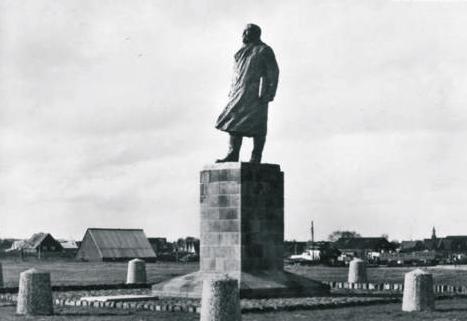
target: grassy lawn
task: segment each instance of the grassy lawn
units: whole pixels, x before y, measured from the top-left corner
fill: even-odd
[[[243,320],[253,321],[297,321],[301,320],[320,321],[339,321],[343,320],[348,321],[427,321],[462,321],[466,320],[467,312],[467,299],[455,299],[451,300],[437,301],[437,310],[433,312],[429,312],[409,313],[401,311],[401,304],[395,304],[381,305],[324,310],[297,311],[259,314],[248,314],[244,316]]]
[[[52,284],[102,284],[123,283],[126,279],[127,263],[109,263],[99,262],[95,263],[67,261],[29,261],[23,262],[2,260],[5,286],[18,286],[19,273],[32,267],[43,269],[51,272]],[[198,263],[147,263],[148,282],[156,283],[176,276],[186,274],[198,270]],[[325,281],[346,281],[348,268],[342,267],[306,266],[286,266],[287,270],[313,279]],[[368,277],[370,282],[395,282],[402,283],[404,274],[415,268],[390,267],[368,268]],[[435,283],[454,285],[467,285],[467,270],[452,270],[432,267],[428,269],[433,273]]]
[[[243,314],[242,319],[245,321],[296,321],[300,320],[321,321],[327,321],[329,320],[338,321],[342,320],[349,321],[461,321],[466,320],[467,312],[467,299],[452,299],[452,300],[437,301],[437,310],[433,312],[407,313],[401,311],[401,304],[376,305],[372,306],[331,309],[327,310],[292,311],[286,312],[260,313],[255,313]],[[32,320],[55,321],[68,321],[72,320],[83,321],[154,321],[158,320],[169,321],[192,321],[199,320],[199,315],[191,313],[180,313],[139,311],[131,312],[127,311],[83,309],[78,310],[74,308],[57,309],[55,316],[33,317],[15,316],[15,307],[0,307],[0,321],[21,321]]]
[[[64,285],[107,284],[123,283],[126,281],[127,263],[83,262],[63,261],[65,262],[35,261],[27,262],[9,261],[2,261],[5,286],[18,286],[19,274],[28,269],[34,267],[51,272],[52,283],[56,285]],[[147,263],[146,267],[147,271],[148,282],[152,283],[156,283],[176,276],[186,274],[198,270],[198,263],[192,263],[184,264],[182,263]]]
[[[347,281],[348,268],[344,267],[333,267],[333,268],[322,266],[286,266],[287,270],[310,278],[322,281],[339,281],[343,282]],[[405,273],[410,272],[416,268],[398,267],[378,267],[376,268],[368,268],[367,271],[369,282],[376,282],[403,283]],[[434,282],[439,284],[456,285],[462,285],[467,286],[467,270],[452,270],[434,267],[430,267],[429,272],[433,274]]]
[[[323,310],[295,311],[268,313],[251,313],[243,315],[243,321],[271,321],[314,320],[377,321],[411,320],[456,321],[467,320],[467,298],[437,301],[437,310],[431,313],[403,313],[399,304],[393,304]],[[53,284],[87,284],[120,283],[125,282],[127,263],[95,263],[73,262],[41,262],[37,261],[27,262],[3,261],[4,280],[7,286],[17,286],[19,273],[29,268],[34,267],[50,271]],[[199,320],[199,316],[191,313],[181,313],[117,310],[104,310],[80,308],[66,308],[56,307],[56,315],[48,317],[31,317],[15,316],[15,306],[4,306],[0,305],[0,321],[47,320],[56,321],[60,320],[97,321],[140,321],[163,320],[184,321]],[[198,269],[198,264],[194,263],[187,264],[167,263],[149,263],[147,267],[148,281],[154,283],[179,275],[189,273]],[[319,280],[335,281],[346,281],[347,268],[333,268],[317,266],[312,267],[298,266],[289,266],[286,270]],[[370,282],[402,282],[404,274],[414,268],[369,268],[368,273]],[[467,285],[467,271],[430,268],[436,283],[459,285]]]

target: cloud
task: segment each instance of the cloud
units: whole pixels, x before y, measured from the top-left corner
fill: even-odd
[[[456,4],[450,6],[380,2],[243,2],[222,3],[217,1],[125,2],[72,1],[59,3],[44,0],[35,2],[9,1],[0,3],[0,161],[0,210],[4,224],[0,236],[26,236],[38,230],[47,230],[58,236],[81,237],[87,226],[144,227],[148,235],[166,235],[170,237],[198,233],[198,171],[225,152],[227,136],[213,129],[215,118],[225,104],[231,73],[233,55],[240,45],[241,29],[245,23],[255,22],[262,26],[264,41],[274,47],[281,71],[278,95],[270,107],[269,131],[264,160],[281,164],[286,176],[286,237],[299,239],[309,237],[303,223],[314,218],[320,239],[338,228],[355,229],[366,235],[387,233],[396,238],[425,236],[434,224],[447,233],[459,234],[458,227],[465,223],[462,191],[467,187],[464,145],[467,126],[466,98],[467,71],[464,9]],[[241,157],[248,158],[252,142],[246,139]]]

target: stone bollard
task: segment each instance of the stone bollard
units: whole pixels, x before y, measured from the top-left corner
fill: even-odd
[[[363,283],[367,282],[366,268],[365,263],[363,260],[356,258],[350,262],[349,266],[348,279],[348,283]]]
[[[147,282],[146,276],[146,272],[145,261],[140,259],[134,259],[128,262],[127,280],[126,283],[129,284],[143,284]]]
[[[1,261],[0,263],[0,288],[4,287],[3,276],[3,271]]]
[[[53,303],[50,277],[50,273],[39,271],[34,268],[20,273],[18,298],[17,299],[17,314],[26,315],[49,315],[53,314]]]
[[[237,279],[223,278],[206,278],[203,282],[201,305],[201,312],[200,321],[241,321],[241,316],[238,283]]]
[[[413,271],[405,274],[403,297],[402,310],[407,312],[416,311],[433,310],[435,306],[434,296],[433,289],[433,279],[431,274],[420,269],[417,269]]]

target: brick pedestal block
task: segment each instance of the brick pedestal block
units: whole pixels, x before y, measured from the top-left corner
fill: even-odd
[[[208,168],[201,172],[200,196],[201,208],[201,227],[200,268],[202,272],[217,272],[233,274],[237,274],[241,272],[264,270],[283,270],[284,204],[283,194],[284,188],[283,173],[278,165],[255,165],[235,163],[230,163],[222,166],[216,165]]]
[[[200,271],[153,286],[154,294],[165,296],[178,296],[201,297],[202,279],[212,274],[225,274],[240,281],[240,296],[245,297],[325,294],[329,291],[329,287],[321,283],[291,274],[283,271],[284,213],[284,175],[278,164],[221,163],[207,166],[200,173],[200,210],[201,214]]]

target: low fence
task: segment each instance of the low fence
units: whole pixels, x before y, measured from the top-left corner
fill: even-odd
[[[339,282],[331,281],[329,282],[322,282],[329,285],[332,290],[346,289],[351,290],[362,290],[370,292],[373,291],[378,292],[385,291],[389,292],[402,293],[404,288],[404,283],[357,283]],[[451,285],[435,284],[433,287],[434,292],[438,294],[458,294],[467,295],[467,286],[455,286]]]
[[[329,285],[331,290],[361,290],[371,292],[389,292],[402,293],[404,288],[404,283],[354,283],[331,281],[325,281],[322,283]],[[131,284],[121,283],[119,284],[101,284],[79,285],[53,285],[51,290],[59,292],[75,291],[96,290],[132,289],[146,289],[151,288],[151,284]],[[433,287],[435,293],[446,294],[458,294],[467,295],[467,286],[455,286],[451,285],[435,284]],[[1,288],[0,286],[0,294],[12,294],[18,292],[18,287],[7,287]]]
[[[364,306],[380,304],[399,303],[400,299],[392,297],[387,298],[375,297],[336,297],[331,296],[327,297],[294,298],[268,299],[241,299],[241,309],[242,313],[251,313],[281,311],[306,310],[331,309],[347,307]],[[58,306],[93,308],[140,310],[176,312],[182,312],[201,313],[200,300],[184,298],[174,299],[157,299],[149,301],[128,302],[128,301],[110,301],[105,302],[99,301],[88,301],[70,298],[56,298],[53,303]],[[16,294],[0,294],[0,300],[16,305],[17,299]]]

